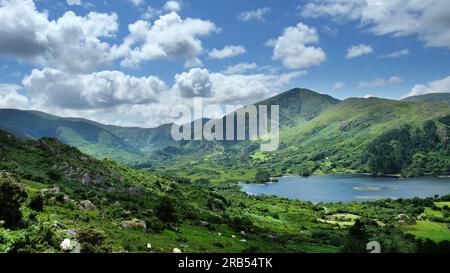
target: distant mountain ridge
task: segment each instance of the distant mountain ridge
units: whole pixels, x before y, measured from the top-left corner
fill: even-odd
[[[435,102],[450,103],[450,93],[429,93],[431,94],[426,94],[414,96],[407,97],[402,99],[402,101],[415,102],[419,101],[426,102]]]
[[[420,96],[398,101],[378,98],[350,98],[342,101],[307,89],[296,88],[254,104],[258,105],[280,105],[280,145],[278,150],[272,153],[261,153],[258,148],[261,143],[257,141],[174,141],[171,136],[171,123],[154,128],[122,127],[102,124],[84,119],[72,118],[62,118],[35,111],[24,111],[9,109],[0,109],[0,127],[22,137],[34,139],[47,136],[55,137],[65,143],[78,148],[83,152],[98,158],[109,158],[133,165],[160,171],[164,175],[169,174],[181,177],[214,179],[218,180],[251,180],[257,170],[264,169],[275,175],[290,173],[300,174],[365,172],[406,171],[412,162],[413,153],[402,159],[404,165],[394,168],[384,168],[372,163],[377,161],[373,157],[382,156],[375,151],[376,155],[370,154],[366,155],[368,148],[379,142],[387,145],[385,149],[394,149],[394,143],[410,137],[412,141],[423,142],[423,138],[403,132],[402,139],[397,131],[403,128],[412,134],[424,134],[431,128],[438,141],[430,144],[424,142],[425,148],[409,152],[428,154],[433,165],[423,169],[441,172],[450,172],[450,165],[445,159],[448,148],[447,142],[450,138],[450,109],[442,98],[447,96],[438,93],[439,101],[435,94],[428,96]],[[388,144],[383,142],[392,139]]]
[[[13,109],[0,109],[0,127],[22,137],[34,139],[45,137],[55,137],[67,144],[78,148],[82,151],[98,158],[106,157],[125,162],[130,162],[142,160],[150,153],[177,144],[171,137],[171,130],[172,124],[166,124],[153,128],[125,127],[104,124],[81,118],[64,118],[37,111],[25,111]],[[292,124],[300,120],[310,120],[328,107],[340,101],[329,96],[317,93],[307,89],[295,88],[261,102],[254,104],[280,105],[280,120],[282,124]]]

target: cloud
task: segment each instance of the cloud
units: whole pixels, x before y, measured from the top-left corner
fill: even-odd
[[[241,74],[246,72],[250,70],[256,69],[258,67],[256,63],[240,63],[235,65],[227,67],[223,72],[225,74]]]
[[[144,20],[140,20],[128,26],[130,34],[126,37],[122,45],[113,47],[113,53],[116,58],[123,58],[121,65],[125,67],[137,67],[143,62],[158,59],[185,59],[188,67],[193,63],[198,64],[200,60],[196,57],[203,52],[202,42],[197,38],[219,30],[213,22],[205,20],[189,18],[183,20],[175,11],[161,16],[152,24]]]
[[[361,88],[372,88],[381,87],[385,86],[398,84],[402,82],[402,80],[400,77],[396,76],[393,76],[387,79],[379,78],[371,81],[361,81],[358,86]]]
[[[141,17],[145,20],[150,20],[163,14],[164,11],[160,9],[156,9],[150,6],[148,6],[146,11],[143,13]]]
[[[246,49],[242,46],[228,45],[223,48],[224,49],[219,50],[215,48],[211,51],[210,51],[208,55],[210,58],[217,59],[221,59],[233,57],[239,55],[244,54],[246,53]]]
[[[118,71],[105,71],[88,74],[79,74],[75,75],[66,73],[59,70],[46,68],[42,70],[33,70],[30,75],[24,78],[23,83],[34,106],[48,106],[60,108],[75,109],[94,109],[109,108],[120,105],[128,104],[139,105],[158,101],[159,93],[163,92],[166,88],[165,84],[159,78],[151,76],[139,78],[127,75]]]
[[[267,41],[266,45],[269,46],[274,47],[273,59],[282,61],[284,66],[291,69],[300,69],[319,65],[327,59],[326,54],[320,47],[306,46],[310,44],[315,44],[319,42],[319,37],[315,28],[311,28],[302,23],[295,25],[297,26],[285,28],[283,34],[278,38]]]
[[[388,1],[370,0],[365,1],[357,0],[348,1],[338,0],[326,0],[319,3],[309,3],[301,8],[301,16],[316,18],[326,16],[331,17],[335,20],[355,20],[359,21],[361,26],[367,29],[375,35],[391,35],[397,37],[411,35],[415,35],[429,47],[446,47],[450,49],[450,22],[448,15],[450,12],[450,7],[447,0],[426,0],[422,1],[414,0],[392,0]]]
[[[81,0],[68,0],[66,1],[68,5],[72,6],[74,5],[78,5],[78,6],[82,5]]]
[[[347,49],[347,53],[346,58],[349,59],[350,59],[373,53],[373,51],[372,47],[364,44],[360,44],[360,45],[353,46]]]
[[[129,2],[130,2],[137,7],[142,6],[140,5],[144,4],[144,1],[142,0],[129,0]]]
[[[23,87],[17,85],[9,84],[0,84],[0,108],[28,109],[27,108],[29,107],[29,102],[27,97],[22,95],[17,92]]]
[[[420,95],[431,93],[450,93],[450,76],[447,77],[442,79],[441,79],[429,82],[428,84],[418,84],[414,86],[410,92],[406,97]]]
[[[181,74],[176,74],[175,79],[176,83],[175,84],[180,93],[181,97],[185,98],[196,97],[207,97],[211,96],[211,92],[212,86],[210,75],[208,70],[197,68],[193,68],[189,72],[185,72]]]
[[[341,89],[345,87],[346,87],[346,83],[344,82],[337,82],[333,84],[333,89],[338,90],[336,89]]]
[[[265,21],[264,15],[270,12],[272,10],[268,7],[265,7],[254,10],[248,11],[243,12],[238,15],[238,19],[246,22],[252,20]]]
[[[38,12],[32,0],[3,0],[0,9],[0,38],[0,55],[16,57],[20,59],[44,65],[56,66],[61,69],[76,72],[89,71],[101,65],[106,65],[111,61],[109,43],[100,40],[112,37],[118,31],[117,15],[92,12],[83,17],[77,16],[73,11],[68,11],[61,17],[55,20],[49,21],[46,12]]]
[[[401,49],[403,50],[396,51],[388,54],[378,56],[380,57],[378,58],[398,58],[409,55],[409,49]]]
[[[163,9],[166,11],[170,11],[179,12],[181,10],[182,4],[180,2],[176,1],[167,1],[164,6]]]
[[[279,88],[299,77],[306,75],[306,71],[298,71],[281,74],[250,74],[252,75],[212,73],[205,69],[194,68],[189,71],[175,76],[176,82],[173,89],[179,93],[182,98],[189,98],[197,96],[201,96],[206,99],[205,103],[226,104],[247,104],[266,97],[271,94],[277,92]]]

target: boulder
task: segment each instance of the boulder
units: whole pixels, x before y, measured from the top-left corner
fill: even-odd
[[[71,245],[71,240],[67,238],[65,239],[64,239],[60,245],[61,250],[67,252],[72,250]]]
[[[92,202],[88,200],[83,200],[85,201],[81,201],[79,206],[80,210],[95,210],[96,208],[96,207]]]
[[[173,251],[173,253],[180,254],[178,253],[182,253],[180,249],[176,248],[174,248]]]
[[[43,189],[42,188],[41,193],[45,195],[48,194],[59,194],[61,191],[59,187],[56,187],[48,189]]]
[[[138,219],[132,219],[134,220],[124,221],[122,223],[122,227],[126,229],[137,228],[142,228],[145,232],[147,229],[146,222]]]

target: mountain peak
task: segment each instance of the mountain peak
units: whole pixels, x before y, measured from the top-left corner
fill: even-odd
[[[314,118],[327,108],[339,102],[339,100],[328,95],[322,94],[308,89],[300,88],[294,88],[281,93],[275,96],[258,103],[258,105],[280,105],[280,118],[281,124],[287,124],[298,123],[300,119],[309,120]]]

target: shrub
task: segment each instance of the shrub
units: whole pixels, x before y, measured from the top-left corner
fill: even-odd
[[[46,173],[49,178],[53,181],[57,182],[61,180],[63,176],[62,172],[56,169],[51,169]]]
[[[104,245],[104,243],[107,237],[105,233],[102,231],[97,230],[92,228],[87,228],[79,231],[77,235],[78,242],[81,244],[81,248],[82,252],[90,253],[99,252],[107,252],[108,250]]]
[[[263,171],[258,171],[256,174],[255,179],[256,183],[263,183],[268,182],[270,181],[270,177],[268,173],[269,172]]]
[[[175,210],[174,200],[166,196],[165,195],[160,201],[157,207],[156,208],[156,214],[161,221],[168,223],[174,223],[178,222],[178,218],[176,214],[176,208]]]
[[[42,212],[44,207],[44,198],[42,194],[37,194],[33,196],[28,206],[30,208],[35,211],[40,212]]]
[[[20,210],[21,205],[27,197],[27,194],[23,187],[19,184],[17,180],[8,174],[0,173],[0,219],[5,220],[5,226],[11,228],[17,227],[21,222],[22,218],[22,214]]]

